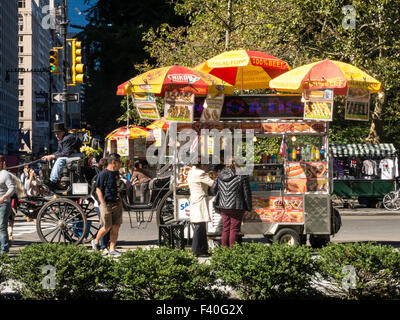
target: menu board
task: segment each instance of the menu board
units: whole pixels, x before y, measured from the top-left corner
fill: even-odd
[[[284,123],[280,122],[278,123],[274,122],[266,123],[262,123],[263,131],[269,133],[321,133],[325,132],[326,128],[326,122],[312,122]]]
[[[307,101],[305,102],[304,113],[304,119],[307,120],[317,120],[332,121],[333,109],[333,101],[330,102],[326,101]]]
[[[253,196],[253,212],[247,212],[244,217],[244,222],[256,222],[271,223],[275,222],[286,223],[303,223],[303,197],[301,196],[268,197],[259,197]]]
[[[165,91],[165,105],[164,114],[166,122],[178,122],[189,123],[193,122],[193,115],[194,97],[194,93],[183,92],[179,92]]]
[[[139,138],[134,140],[134,155],[135,157],[144,158],[146,155],[146,139]]]
[[[313,90],[305,90],[304,95],[305,100],[304,115],[304,119],[329,121],[332,121],[333,109],[333,89],[323,89],[319,90],[315,89]]]
[[[121,156],[129,156],[129,139],[127,138],[123,139],[118,139],[117,142],[117,153]]]
[[[286,186],[285,193],[300,193],[302,194],[312,192],[328,192],[328,175],[327,162],[288,162],[285,168],[286,180]]]
[[[356,88],[350,88],[349,86],[348,90],[345,108],[345,120],[369,121],[370,99],[370,92],[368,89]]]
[[[200,121],[219,121],[224,101],[224,95],[220,95],[213,97],[212,98],[209,94],[204,102],[203,109],[201,116]]]
[[[154,95],[149,93],[145,93],[147,94],[136,94],[132,95],[132,99],[136,107],[138,113],[141,119],[147,119],[156,120],[160,119],[160,117],[156,103],[156,101]]]
[[[272,118],[281,119],[303,119],[304,109],[304,104],[301,100],[301,95],[286,94],[272,94],[270,95],[254,95],[232,96],[225,96],[220,119],[223,120],[237,120],[250,119],[254,120],[259,119],[268,119]],[[205,98],[200,97],[196,97],[194,108],[194,119],[196,120],[200,119],[204,108]]]

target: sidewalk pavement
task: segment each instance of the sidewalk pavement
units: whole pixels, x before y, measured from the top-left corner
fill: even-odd
[[[394,216],[399,215],[400,217],[400,210],[392,211],[387,210],[384,208],[368,208],[364,206],[359,205],[352,208],[344,208],[340,206],[335,208],[337,208],[338,209],[341,216]]]

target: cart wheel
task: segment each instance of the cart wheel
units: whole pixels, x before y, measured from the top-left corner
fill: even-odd
[[[312,247],[313,248],[322,248],[322,247],[327,245],[330,241],[330,236],[328,235],[310,235],[310,236],[309,240]]]
[[[160,225],[167,224],[175,219],[174,218],[174,208],[173,195],[173,191],[169,190],[164,196],[161,200],[157,208],[157,226],[159,227]]]
[[[294,230],[289,228],[283,228],[278,231],[273,237],[273,242],[275,242],[281,244],[287,244],[293,246],[299,245],[300,243],[300,237],[298,233]]]
[[[82,210],[83,210],[87,220],[87,226],[89,231],[85,234],[85,236],[83,240],[84,243],[88,243],[95,238],[100,228],[100,220],[94,206],[94,201],[92,198],[88,198],[85,203],[81,204]]]
[[[61,199],[56,199],[48,202],[42,207],[38,214],[37,221],[37,226],[36,224],[38,235],[42,242],[58,242],[78,244],[81,243],[84,238],[87,234],[87,219],[82,209],[78,204],[71,200],[63,198]]]
[[[387,194],[384,197],[382,202],[385,209],[390,211],[397,210],[400,208],[400,201],[398,193],[396,191],[392,191]]]

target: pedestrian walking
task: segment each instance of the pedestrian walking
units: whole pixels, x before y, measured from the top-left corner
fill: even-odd
[[[252,210],[252,196],[248,177],[244,175],[238,175],[237,172],[239,168],[234,160],[232,160],[232,164],[228,165],[221,171],[216,180],[215,183],[211,188],[211,192],[216,195],[214,203],[215,210],[221,213],[223,225],[222,226],[222,246],[228,247],[232,247],[233,244],[238,241],[238,237],[241,225],[245,212]]]
[[[121,164],[120,155],[116,153],[113,153],[108,156],[106,169],[100,172],[97,178],[96,187],[96,193],[98,197],[100,205],[101,221],[102,228],[98,231],[96,238],[92,240],[92,248],[95,250],[100,250],[100,239],[108,232],[110,232],[110,249],[109,256],[119,256],[120,254],[116,249],[116,245],[120,226],[122,223],[122,218],[123,208],[121,199],[119,193],[119,186],[120,182],[119,171]]]
[[[109,252],[108,247],[110,239],[110,232],[107,232],[104,236],[99,239],[99,244],[103,254],[108,254]],[[94,208],[98,216],[99,220],[100,222],[101,220],[101,214],[100,212],[98,198],[94,196],[93,195],[94,203]],[[97,164],[97,166],[101,172],[102,171],[107,167],[107,159],[105,158],[101,158]],[[101,229],[102,225],[100,225]]]
[[[10,197],[14,194],[15,190],[15,185],[9,172],[5,170],[6,164],[4,155],[0,155],[0,247],[1,245],[0,252],[1,254],[8,253],[9,249],[8,227],[8,221],[11,209]]]
[[[208,194],[208,189],[215,183],[206,173],[202,168],[200,163],[192,167],[188,174],[187,180],[190,191],[190,221],[194,226],[194,230],[192,242],[192,251],[195,256],[209,256],[206,229],[206,223],[211,221],[209,211],[207,198]]]

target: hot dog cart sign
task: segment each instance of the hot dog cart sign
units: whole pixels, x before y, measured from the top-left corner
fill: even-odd
[[[271,223],[275,222],[284,223],[303,223],[303,197],[301,196],[268,197],[253,197],[253,212],[247,212],[244,217],[244,222],[254,222]]]
[[[209,95],[208,95],[204,102],[203,109],[201,116],[200,121],[219,121],[222,109],[224,102],[224,95],[220,95],[213,97]]]
[[[328,175],[327,162],[293,162],[287,164],[285,171],[286,171],[286,193],[298,193],[302,194],[309,193],[326,193],[328,190]]]
[[[315,120],[332,121],[333,109],[333,89],[325,89],[323,90],[305,90],[304,99],[305,97],[304,116],[304,120]]]
[[[194,99],[195,95],[193,93],[183,92],[179,92],[165,91],[165,105],[164,114],[166,122],[174,122],[193,123],[193,117]]]
[[[146,94],[138,94],[132,95],[132,98],[135,105],[138,113],[141,119],[144,119],[159,120],[160,118],[154,95],[149,93],[144,93]]]

